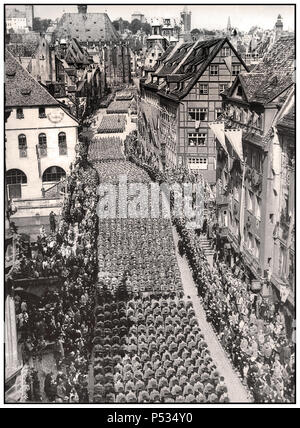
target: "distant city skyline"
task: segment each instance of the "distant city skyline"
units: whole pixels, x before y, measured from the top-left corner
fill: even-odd
[[[279,13],[283,17],[284,30],[294,31],[294,7],[290,5],[212,5],[186,5],[192,13],[192,28],[205,28],[209,30],[221,30],[226,28],[229,15],[232,27],[236,27],[241,31],[248,32],[252,26],[256,25],[264,29],[273,29]],[[130,21],[133,13],[138,11],[144,14],[149,22],[151,18],[162,17],[171,17],[177,19],[178,24],[180,19],[180,13],[183,9],[184,5],[165,5],[159,4],[155,5],[155,14],[153,9],[153,5],[135,4],[125,6],[109,4],[103,4],[101,5],[88,5],[88,12],[95,13],[97,12],[102,13],[106,12],[112,21],[122,17],[122,19]],[[77,13],[77,4],[71,5],[66,4],[62,5],[53,3],[53,5],[34,5],[35,16],[44,19],[48,18],[54,20],[61,17],[64,12]],[[24,5],[12,5],[6,7],[22,10]]]

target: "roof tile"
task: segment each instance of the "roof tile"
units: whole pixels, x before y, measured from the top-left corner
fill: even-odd
[[[22,66],[13,56],[8,50],[6,50],[5,59],[5,98],[6,106],[10,107],[25,106],[59,105],[59,103],[49,94],[47,90],[38,83]]]

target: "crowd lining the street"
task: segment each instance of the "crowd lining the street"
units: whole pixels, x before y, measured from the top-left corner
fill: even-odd
[[[231,269],[221,260],[214,259],[214,266],[210,266],[201,247],[201,241],[199,235],[193,230],[186,230],[185,221],[176,219],[174,222],[181,238],[179,246],[181,254],[186,256],[189,262],[198,291],[199,296],[205,309],[208,321],[212,324],[224,349],[228,352],[233,364],[251,392],[256,403],[288,403],[294,401],[295,367],[295,346],[287,337],[284,317],[279,307],[264,301],[260,294],[252,293],[249,283],[235,274],[235,268]]]
[[[63,266],[63,285],[57,290],[48,290],[37,304],[22,302],[19,306],[16,298],[16,308],[20,339],[23,345],[25,362],[35,358],[42,359],[43,353],[49,345],[54,352],[56,365],[54,372],[47,373],[44,384],[44,392],[49,402],[61,403],[80,402],[88,402],[88,377],[89,361],[92,348],[92,339],[94,320],[94,309],[95,283],[97,279],[97,246],[98,218],[96,213],[98,176],[96,172],[87,161],[87,154],[85,149],[81,146],[75,164],[68,179],[67,188],[67,196],[64,203],[62,218],[57,232],[48,237],[44,237],[46,243],[54,242],[53,246],[60,255]],[[20,254],[21,260],[24,255]]]
[[[55,342],[56,373],[48,373],[44,385],[44,392],[50,402],[89,402],[88,382],[89,360],[93,355],[95,381],[93,401],[122,403],[145,402],[196,402],[217,403],[228,402],[227,390],[223,379],[217,371],[197,322],[191,301],[179,293],[181,282],[172,241],[172,232],[169,221],[140,219],[128,220],[102,220],[99,225],[96,207],[98,199],[97,182],[115,182],[120,173],[126,174],[130,181],[181,182],[200,179],[183,168],[162,173],[147,164],[137,153],[135,148],[125,144],[125,152],[138,166],[126,161],[103,162],[95,164],[95,169],[87,162],[87,149],[81,148],[68,180],[66,198],[59,227],[48,235],[41,233],[35,254],[29,258],[20,244],[16,275],[37,277],[57,274],[65,280],[61,289],[47,292],[37,306],[16,298],[18,326],[27,355],[38,357],[48,342]],[[181,238],[179,252],[187,256],[208,320],[213,326],[239,374],[251,392],[255,402],[294,402],[295,347],[287,338],[283,317],[280,310],[271,305],[265,305],[260,295],[252,292],[246,282],[232,271],[222,260],[215,258],[213,267],[207,262],[198,233],[188,230],[184,219],[174,219],[174,223]],[[207,188],[205,195],[207,204],[212,196]],[[96,304],[96,328],[94,310]],[[97,251],[98,231],[99,247]]]

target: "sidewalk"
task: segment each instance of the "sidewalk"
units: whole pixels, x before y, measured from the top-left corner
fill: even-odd
[[[172,227],[177,259],[181,274],[184,292],[186,296],[190,296],[193,303],[196,316],[212,357],[220,374],[224,377],[228,392],[229,398],[231,403],[250,403],[247,390],[243,385],[240,379],[234,370],[225,352],[221,346],[215,333],[210,324],[207,322],[205,312],[200,302],[200,300],[197,294],[197,289],[193,279],[192,273],[189,267],[186,257],[180,257],[178,250],[178,243],[179,237],[175,228],[176,227]]]

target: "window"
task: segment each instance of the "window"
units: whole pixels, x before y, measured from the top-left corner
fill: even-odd
[[[15,184],[26,184],[27,182],[27,178],[26,176],[21,170],[17,169],[11,169],[6,172],[6,184],[10,185]]]
[[[27,157],[27,145],[26,136],[24,134],[20,134],[18,137],[18,143],[19,153],[20,157]]]
[[[260,220],[261,218],[261,198],[257,197],[256,198],[256,207],[255,214],[257,219]]]
[[[221,56],[225,56],[224,57],[230,56],[231,51],[230,47],[223,47],[221,51]]]
[[[18,119],[23,119],[24,117],[23,108],[17,108],[16,113],[17,120]]]
[[[208,113],[207,108],[189,108],[188,111],[188,118],[189,120],[202,121],[206,121],[208,117]]]
[[[39,110],[39,118],[46,118],[45,109],[44,107],[40,107]]]
[[[247,245],[248,243],[248,248],[251,252],[253,249],[254,244],[253,241],[253,237],[252,233],[249,232],[248,235],[248,240]]]
[[[263,118],[261,113],[258,117],[256,124],[256,127],[260,129],[263,129]]]
[[[210,75],[215,76],[217,76],[219,73],[219,66],[217,65],[211,65],[210,68]]]
[[[41,157],[43,157],[47,156],[47,139],[46,134],[42,133],[40,133],[38,138],[39,140],[39,153]]]
[[[205,95],[208,94],[208,85],[206,84],[200,84],[199,86],[199,90],[201,95]]]
[[[189,167],[192,169],[207,169],[207,158],[189,157],[188,160]]]
[[[216,108],[215,111],[215,118],[218,119],[222,114],[222,108]]]
[[[240,65],[233,65],[232,68],[232,74],[233,76],[237,76],[240,72]]]
[[[46,169],[43,174],[42,179],[43,182],[55,182],[59,181],[66,176],[66,175],[65,171],[61,168],[57,166],[53,166]]]
[[[63,132],[62,132],[58,134],[58,139],[59,151],[59,155],[67,155],[67,149],[66,134]]]
[[[219,84],[219,94],[220,94],[226,90],[228,86],[226,83],[221,83],[223,84]]]
[[[255,239],[255,243],[254,254],[257,259],[259,259],[260,253],[260,243],[258,239]]]
[[[191,146],[205,146],[206,144],[206,140],[207,134],[203,133],[188,133],[188,145]]]

